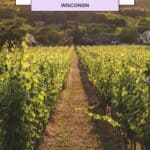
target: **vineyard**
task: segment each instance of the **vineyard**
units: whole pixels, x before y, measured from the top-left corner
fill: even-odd
[[[0,53],[0,150],[29,150],[34,148],[41,136],[46,123],[48,123],[48,120],[59,98],[59,94],[62,89],[65,80],[71,64],[72,48],[64,47],[49,48],[43,47],[45,48],[39,47],[41,48],[32,48],[27,50],[17,51],[10,53],[4,48],[3,52]]]
[[[42,138],[45,127],[59,102],[60,95],[67,79],[68,74],[70,71],[72,60],[75,59],[76,65],[74,65],[74,69],[76,72],[78,65],[87,72],[88,78],[94,87],[98,96],[98,103],[94,106],[101,110],[101,114],[97,117],[101,120],[107,115],[105,121],[112,125],[117,131],[119,137],[123,137],[122,138],[127,150],[129,141],[132,147],[136,150],[137,143],[140,145],[142,150],[149,150],[150,146],[149,138],[150,140],[150,48],[147,46],[82,46],[78,47],[76,52],[73,51],[73,47],[41,47],[16,49],[9,52],[5,46],[0,53],[0,150],[28,150],[37,149]],[[73,104],[76,105],[79,101],[78,93],[76,93],[74,97],[74,102],[69,96],[69,102],[73,101],[74,103],[69,103],[68,107],[71,107],[70,111],[73,111],[67,119],[73,119],[72,114],[75,114]],[[77,73],[72,72],[72,80],[74,80],[80,76],[79,70]],[[71,89],[71,93],[75,93],[77,89],[76,85],[76,81],[73,82],[69,88],[74,85],[75,89]],[[84,90],[81,82],[79,79],[80,92],[84,95]],[[78,119],[76,121],[80,120],[79,125],[82,125],[82,120]],[[77,53],[78,58],[74,56]],[[76,133],[75,130],[70,132]],[[67,115],[70,112],[66,111]],[[63,128],[67,128],[65,125]]]
[[[90,80],[95,87],[99,96],[99,107],[103,109],[103,113],[108,115],[119,123],[115,125],[119,127],[118,129],[122,135],[127,145],[127,140],[130,139],[133,144],[135,149],[136,145],[136,141],[140,143],[142,148],[148,150],[150,147],[149,139],[150,139],[150,87],[150,52],[148,47],[127,46],[117,47],[106,46],[102,47],[81,47],[77,50],[82,64],[87,72]]]

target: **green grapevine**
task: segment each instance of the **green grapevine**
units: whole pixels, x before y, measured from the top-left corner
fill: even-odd
[[[0,148],[3,150],[30,150],[34,149],[39,140],[42,136],[42,133],[49,118],[52,113],[59,98],[59,94],[62,89],[64,83],[71,64],[73,48],[65,47],[38,47],[36,48],[27,48],[21,51],[17,50],[9,53],[6,48],[0,53]]]
[[[111,117],[120,124],[121,131],[124,133],[124,138],[129,139],[135,143],[138,142],[143,147],[147,150],[150,148],[149,140],[150,138],[150,129],[149,125],[150,121],[150,94],[149,96],[150,88],[149,82],[150,76],[149,72],[150,66],[150,51],[149,47],[143,46],[94,46],[92,47],[80,47],[78,50],[78,54],[80,58],[80,61],[86,70],[88,74],[90,80],[95,87],[99,96],[99,102],[100,108],[103,108],[103,113],[108,115],[108,109],[106,108],[111,108],[109,114],[111,114]]]

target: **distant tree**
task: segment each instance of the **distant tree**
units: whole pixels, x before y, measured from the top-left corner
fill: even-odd
[[[120,27],[125,27],[127,25],[127,21],[123,18],[113,18],[115,19],[110,19],[106,22],[109,24],[114,24],[117,28],[117,26]]]
[[[44,45],[54,45],[52,44],[57,45],[63,45],[64,43],[63,44],[65,37],[66,37],[64,32],[63,31],[59,31],[58,29],[51,26],[50,27],[48,26],[46,27],[45,27],[41,29],[38,31],[37,32],[35,35],[36,40],[40,43]]]
[[[148,15],[146,16],[148,16],[150,12],[150,10],[149,9],[139,8],[135,7],[135,8],[130,9],[132,8],[124,8],[120,10],[120,14],[124,16],[129,16],[134,18],[140,16],[140,17]]]
[[[138,31],[141,33],[145,31],[150,30],[150,19],[148,18],[141,18],[138,24]]]
[[[79,26],[77,23],[74,27],[74,29],[72,31],[72,40],[73,38],[72,43],[75,45],[79,45],[83,44],[83,40],[82,40],[87,31],[86,32],[86,28],[83,26]]]
[[[17,43],[21,43],[23,39],[27,32],[28,32],[32,31],[32,27],[26,24],[24,19],[18,18],[14,18],[16,19],[5,19],[1,20],[0,25],[0,46],[4,46],[2,45],[5,44],[6,41],[9,45],[10,42],[10,48],[11,46],[12,41],[16,41]]]
[[[98,23],[103,23],[107,22],[107,16],[103,13],[98,13],[94,14],[95,13],[91,14],[91,20],[89,21],[93,22]]]
[[[139,35],[139,34],[136,27],[130,26],[125,27],[123,30],[122,30],[120,34],[120,38],[121,42],[128,43],[136,43],[138,39]]]
[[[16,17],[17,15],[17,9],[12,8],[10,7],[11,8],[7,7],[3,7],[1,8],[0,9],[0,19],[12,19]]]

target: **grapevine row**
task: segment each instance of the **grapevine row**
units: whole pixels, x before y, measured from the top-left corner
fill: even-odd
[[[42,133],[49,118],[59,98],[59,94],[62,88],[68,72],[70,67],[72,56],[72,48],[64,47],[57,47],[53,48],[43,47],[37,48],[31,48],[20,51],[15,50],[14,52],[9,53],[5,47],[0,54],[0,149],[5,150],[31,150],[35,148],[38,142],[42,138]]]
[[[149,150],[150,146],[149,140],[150,138],[150,125],[149,127],[150,121],[150,88],[150,51],[149,47],[143,46],[96,46],[90,47],[81,47],[78,49],[78,53],[81,63],[84,67],[88,74],[89,80],[92,82],[96,89],[99,97],[99,108],[103,109],[103,113],[108,115],[109,114],[111,118],[115,121],[117,121],[119,125],[119,129],[127,148],[128,139],[134,143],[134,149],[136,149],[136,142],[140,143],[142,149]]]

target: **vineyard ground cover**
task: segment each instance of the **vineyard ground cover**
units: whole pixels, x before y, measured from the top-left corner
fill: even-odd
[[[60,104],[58,104],[55,112],[50,122],[47,126],[45,131],[43,140],[40,145],[39,150],[77,150],[122,150],[122,144],[120,140],[116,135],[116,131],[110,126],[106,123],[93,120],[89,115],[81,110],[87,110],[91,107],[97,103],[98,99],[95,89],[89,81],[86,73],[80,65],[79,69],[78,62],[78,58],[76,53],[73,58],[73,61],[64,90],[62,91]]]

